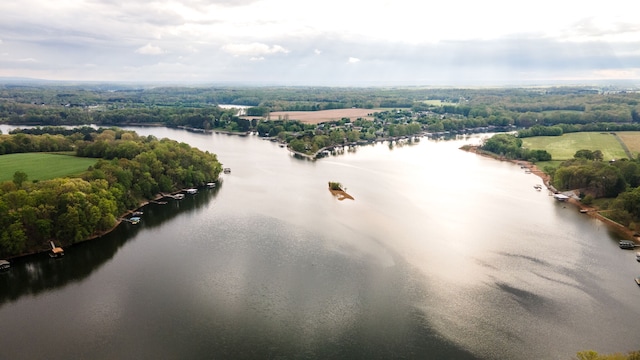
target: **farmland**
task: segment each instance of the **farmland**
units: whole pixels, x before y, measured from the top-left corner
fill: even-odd
[[[0,182],[13,179],[13,174],[17,171],[21,171],[27,174],[29,180],[45,180],[77,174],[87,170],[89,166],[95,165],[96,159],[90,158],[83,158],[65,154],[43,153],[19,153],[0,156]]]
[[[270,120],[286,119],[289,120],[297,120],[303,123],[312,124],[317,124],[322,122],[337,121],[343,118],[349,118],[352,120],[359,118],[364,118],[369,120],[373,119],[373,113],[383,111],[380,109],[372,109],[351,108],[347,109],[339,109],[315,111],[286,111],[270,112]]]
[[[579,133],[571,133],[565,134],[559,137],[555,136],[545,136],[526,138],[523,139],[523,148],[545,150],[552,155],[553,160],[566,160],[571,159],[578,150],[600,150],[603,154],[603,160],[607,160],[625,158],[629,158],[619,140],[612,133],[590,132],[581,132]],[[627,144],[633,154],[636,154],[640,148],[640,132],[629,133],[621,132],[617,134],[626,143],[633,144],[633,148]]]

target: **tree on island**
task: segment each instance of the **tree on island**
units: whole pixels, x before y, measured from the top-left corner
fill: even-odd
[[[330,180],[329,185],[330,190],[343,191],[343,188],[341,183],[337,182],[331,182]]]

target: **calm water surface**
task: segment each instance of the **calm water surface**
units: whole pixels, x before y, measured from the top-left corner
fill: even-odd
[[[201,189],[197,195],[163,205],[147,205],[140,225],[124,224],[103,238],[68,248],[64,259],[53,260],[41,255],[15,262],[11,271],[0,275],[0,358],[15,359],[319,359],[570,359],[580,350],[594,349],[603,353],[640,350],[640,290],[632,279],[640,274],[633,252],[618,249],[617,236],[601,223],[533,188],[541,180],[512,164],[482,158],[458,149],[463,143],[478,143],[479,137],[440,142],[424,139],[417,144],[390,148],[387,144],[368,146],[317,161],[297,160],[276,144],[253,136],[204,135],[162,128],[134,128],[139,134],[171,138],[217,154],[224,166],[232,168],[216,189]],[[327,191],[327,181],[341,181],[355,200],[338,201]]]

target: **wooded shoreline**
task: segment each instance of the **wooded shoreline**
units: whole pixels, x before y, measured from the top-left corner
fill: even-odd
[[[619,233],[624,239],[632,240],[638,243],[638,237],[635,236],[636,232],[627,227],[604,216],[599,212],[599,208],[586,205],[580,201],[572,197],[569,197],[566,202],[571,204],[576,207],[579,211],[583,211],[585,215],[587,215],[597,219],[605,223],[612,229]],[[520,164],[528,168],[531,172],[533,174],[540,177],[548,191],[555,193],[559,192],[550,184],[551,180],[550,176],[540,169],[533,163],[528,161],[508,159],[485,151],[480,150],[478,146],[464,146],[460,149],[467,151],[472,152],[478,155],[502,161],[507,161],[516,164]]]

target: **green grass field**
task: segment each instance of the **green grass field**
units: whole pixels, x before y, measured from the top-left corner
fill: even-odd
[[[45,153],[22,153],[16,154],[0,155],[0,182],[13,180],[13,176],[16,171],[22,171],[26,173],[29,181],[36,180],[45,180],[72,175],[75,175],[87,170],[88,168],[96,163],[97,159],[76,157],[72,155]]]
[[[591,132],[580,132],[578,133],[572,133],[564,134],[560,137],[550,136],[523,138],[523,147],[534,150],[545,150],[551,154],[553,160],[566,160],[571,159],[578,150],[589,150],[593,151],[598,150],[602,151],[605,162],[612,159],[628,158],[622,146],[615,136],[609,133]],[[640,133],[635,133],[639,141],[640,139]]]

